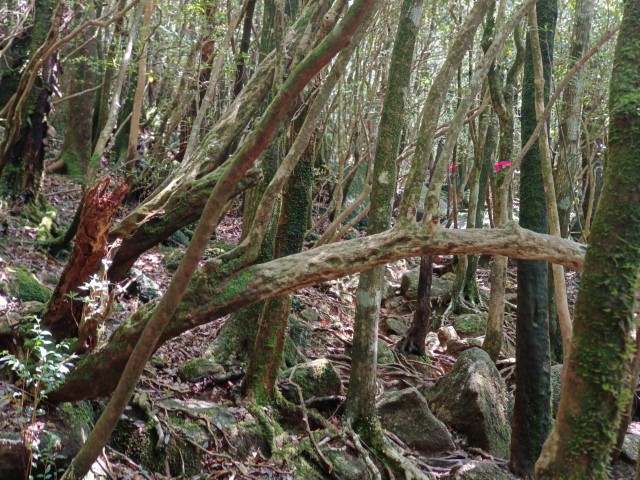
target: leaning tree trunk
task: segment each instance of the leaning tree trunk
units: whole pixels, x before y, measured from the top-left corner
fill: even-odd
[[[374,165],[370,212],[367,230],[368,234],[380,233],[390,227],[392,207],[396,194],[397,173],[395,163],[399,147],[405,107],[405,92],[409,85],[413,54],[422,11],[422,0],[403,0],[399,22],[389,67],[389,81],[385,96],[378,132]],[[357,290],[351,371],[347,401],[347,411],[355,430],[369,443],[380,438],[381,428],[378,422],[375,405],[378,321],[385,266],[381,265],[361,273]],[[337,203],[336,210],[341,207]]]
[[[632,394],[627,382],[634,345],[631,335],[635,326],[633,311],[640,269],[640,196],[638,192],[640,137],[640,103],[637,92],[640,81],[640,64],[636,58],[640,44],[640,0],[630,0],[625,5],[615,56],[610,88],[608,162],[601,196],[594,222],[585,262],[585,267],[575,308],[573,341],[562,388],[561,400],[555,426],[536,465],[536,474],[538,479],[606,479],[610,452],[615,444],[617,427],[624,407]]]
[[[519,261],[517,273],[516,362],[516,390],[512,426],[510,468],[516,475],[526,478],[532,478],[534,465],[540,453],[541,448],[551,429],[550,353],[547,278],[547,263],[538,261]],[[548,228],[541,159],[539,150],[535,143],[522,161],[520,192],[520,226],[545,234]],[[529,14],[537,15],[545,81],[545,102],[548,100],[557,6],[556,0],[538,0],[536,9],[532,9]],[[522,98],[522,139],[524,144],[532,134],[537,123],[535,106],[534,61],[531,44],[531,33],[527,37]]]

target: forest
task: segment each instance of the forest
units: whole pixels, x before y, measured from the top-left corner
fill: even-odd
[[[396,0],[3,0],[0,4],[0,480],[63,479],[297,479],[592,480],[640,478],[640,334],[640,0],[521,0]]]

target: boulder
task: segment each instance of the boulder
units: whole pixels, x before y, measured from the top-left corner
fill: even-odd
[[[23,302],[32,301],[44,303],[48,302],[52,294],[51,290],[45,286],[26,268],[10,266],[5,268],[5,272],[7,281],[6,284],[2,285],[2,290],[6,291],[11,295]]]
[[[556,418],[557,413],[560,400],[561,388],[561,383],[563,366],[562,364],[552,365],[550,372],[551,390],[552,414],[553,418]]]
[[[306,308],[300,312],[300,316],[306,321],[310,323],[314,323],[319,321],[319,316],[317,312],[313,309],[309,308]]]
[[[286,379],[291,378],[292,381],[300,387],[304,398],[323,397],[337,395],[341,393],[342,386],[339,374],[331,362],[326,359],[319,359],[299,364],[292,368],[284,371],[279,378]],[[287,396],[291,395],[297,403],[297,393],[294,391],[287,395],[287,390],[282,392]]]
[[[384,325],[388,334],[398,335],[400,336],[404,334],[408,330],[409,326],[404,320],[397,318],[389,317],[384,320]]]
[[[185,382],[195,382],[207,376],[220,375],[224,373],[224,368],[219,364],[209,359],[203,358],[195,358],[197,359],[192,359],[185,362],[179,367],[177,372],[180,379]]]
[[[459,355],[463,351],[473,348],[478,348],[482,347],[484,337],[476,337],[478,338],[452,339],[448,340],[446,346],[446,350],[448,354],[455,356]]]
[[[437,337],[441,346],[446,347],[448,340],[459,340],[459,337],[454,327],[452,326],[446,326],[444,327],[440,327],[437,332]]]
[[[396,359],[395,355],[392,349],[386,342],[382,340],[378,340],[377,359],[377,363],[381,365],[385,364],[394,363]]]
[[[448,477],[448,480],[517,480],[517,477],[502,469],[493,463],[472,461],[454,469]]]
[[[485,312],[481,314],[464,314],[452,317],[452,323],[456,331],[461,335],[474,336],[484,335],[486,333],[487,321],[488,316]]]
[[[452,286],[455,280],[455,273],[449,272],[440,277],[434,277],[432,280],[431,295],[430,294],[431,299],[443,303],[450,299]],[[401,278],[400,292],[406,299],[413,300],[417,299],[417,291],[419,276],[419,267],[415,268],[415,269],[404,272]]]
[[[164,253],[162,261],[167,269],[171,272],[175,272],[178,268],[183,259],[185,254],[185,250],[180,248],[170,248]]]
[[[434,454],[454,451],[455,447],[446,426],[433,415],[424,396],[415,388],[409,388],[404,390],[391,392],[384,394],[376,407],[383,427],[392,432],[410,447],[415,449],[424,454]]]
[[[626,460],[632,463],[637,463],[638,459],[638,453],[640,441],[640,435],[632,434],[626,434],[624,440],[621,451],[621,457]]]
[[[137,296],[141,302],[146,303],[160,296],[160,286],[154,281],[138,269],[132,268],[129,275],[133,280],[130,284],[127,290],[128,293]]]
[[[467,437],[469,446],[478,447],[496,456],[503,458],[509,458],[510,427],[512,407],[507,388],[496,367],[486,352],[478,348],[472,348],[463,352],[450,372],[439,379],[429,393],[429,405],[434,415],[450,426],[458,433]]]

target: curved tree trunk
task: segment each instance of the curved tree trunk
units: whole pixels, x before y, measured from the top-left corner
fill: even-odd
[[[637,91],[640,80],[640,63],[636,60],[640,44],[640,0],[630,0],[625,4],[622,24],[617,44],[610,88],[608,161],[601,198],[594,221],[574,317],[574,334],[569,361],[565,366],[566,371],[557,420],[536,467],[536,474],[538,479],[606,479],[610,453],[615,443],[617,427],[624,407],[631,394],[627,382],[634,345],[631,335],[635,326],[633,311],[640,267],[640,199],[637,181],[640,176],[640,164],[637,153],[640,149],[640,108]]]

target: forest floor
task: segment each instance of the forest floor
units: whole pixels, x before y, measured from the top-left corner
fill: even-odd
[[[222,318],[187,332],[163,345],[147,367],[138,385],[138,392],[146,394],[154,414],[162,418],[167,415],[167,400],[212,402],[222,406],[239,422],[255,415],[237,400],[238,378],[221,383],[206,377],[195,382],[183,382],[178,375],[178,369],[185,361],[203,356],[226,319]],[[312,319],[297,316],[313,334],[303,353],[308,359],[329,358],[340,373],[344,392],[348,385],[349,362],[344,349],[350,345],[353,332],[354,296],[358,279],[357,275],[298,291],[295,295],[294,305],[297,312],[312,311],[317,313]],[[247,449],[246,458],[238,458],[227,431],[217,425],[203,457],[201,476],[192,478],[299,478],[288,468],[271,460],[259,444]],[[0,282],[7,266],[18,265],[28,267],[47,287],[54,288],[65,263],[65,258],[55,258],[39,247],[36,238],[37,225],[29,225],[13,216],[1,217],[4,236],[0,238]],[[439,347],[436,340],[430,347],[430,365],[398,357],[396,362],[378,367],[379,393],[389,390],[432,383],[454,365],[455,358]],[[81,186],[57,175],[48,175],[43,188],[44,197],[56,209],[59,227],[64,229],[73,217],[81,192]],[[456,439],[457,452],[431,461],[399,445],[404,455],[418,460],[423,469],[438,477],[446,475],[452,468],[473,460],[493,461],[504,468],[506,462],[474,449],[464,448],[462,440]],[[149,471],[124,454],[109,447],[100,463],[105,478],[120,479],[157,479],[176,478]],[[144,254],[136,263],[135,268],[157,284],[161,293],[167,287],[172,275],[163,262],[166,249],[157,247]],[[142,301],[138,296],[122,292],[117,297],[117,306],[107,325],[107,334],[138,308]],[[8,398],[9,387],[0,381],[0,431],[20,431],[14,405]],[[236,243],[241,230],[240,205],[227,215],[217,231],[216,237],[228,243]],[[411,319],[415,302],[399,301],[391,307],[382,307],[380,324],[384,326],[386,317]],[[388,266],[388,277],[399,284],[403,272],[418,265],[412,259]],[[0,316],[8,311],[21,311],[24,307],[0,291]],[[378,339],[392,346],[400,338],[382,328]],[[508,385],[513,386],[513,362],[505,362],[502,373]],[[487,269],[479,269],[480,288],[487,296],[489,291]],[[576,282],[570,277],[569,287],[570,299],[573,305],[577,290]],[[335,413],[327,419],[336,426],[342,425],[339,414]],[[513,312],[507,313],[507,330],[513,333]],[[515,293],[514,278],[508,283],[508,293]],[[301,431],[291,438],[295,442],[307,435]]]

